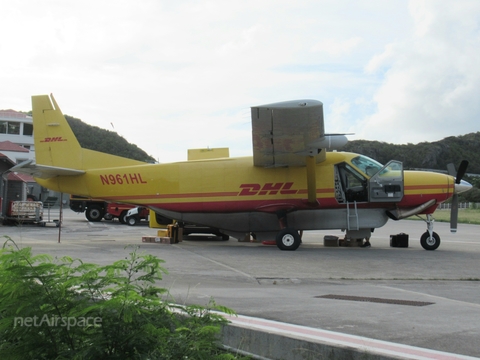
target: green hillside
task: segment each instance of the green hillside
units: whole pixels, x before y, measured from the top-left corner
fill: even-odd
[[[437,170],[446,172],[447,164],[454,163],[457,168],[461,161],[465,159],[469,161],[469,166],[467,170],[467,174],[464,179],[470,182],[475,187],[471,190],[459,196],[461,201],[476,202],[480,202],[480,167],[480,132],[476,132],[460,136],[452,136],[432,143],[424,142],[417,144],[413,144],[399,145],[376,141],[357,140],[349,141],[342,150],[366,155],[384,164],[391,160],[403,161],[404,169],[425,169]],[[477,176],[472,176],[472,174],[477,174]]]
[[[430,143],[424,142],[417,144],[413,144],[399,145],[376,141],[357,140],[349,141],[342,150],[364,154],[384,164],[393,159],[402,161],[405,169],[427,169],[446,170],[448,163],[454,163],[457,167],[464,158],[469,161],[468,173],[480,174],[480,132],[465,135],[448,137],[442,140]]]
[[[403,162],[405,169],[428,169],[446,171],[448,163],[454,163],[457,167],[464,158],[470,162],[465,179],[473,184],[475,188],[462,196],[463,201],[480,202],[480,177],[468,176],[468,174],[480,174],[480,136],[480,132],[459,136],[452,136],[432,143],[426,142],[415,144],[400,145],[377,141],[357,140],[349,141],[342,150],[366,155],[384,164],[391,160],[398,160]],[[115,132],[89,125],[76,118],[67,115],[65,116],[82,147],[115,155],[148,162],[155,162],[154,158],[134,144],[129,143]]]
[[[464,158],[470,162],[468,173],[480,174],[480,132],[458,136],[452,136],[432,143],[426,142],[415,144],[400,145],[377,141],[357,140],[349,141],[342,150],[366,155],[384,164],[393,159],[402,161],[405,169],[432,169],[445,171],[448,163],[453,163],[458,166]],[[67,115],[65,116],[82,147],[142,161],[155,162],[154,158],[134,144],[129,143],[115,132],[89,125],[76,118]]]
[[[128,142],[122,137],[115,132],[99,128],[99,127],[89,125],[76,118],[66,115],[65,117],[72,129],[82,147],[89,149],[141,161],[150,162],[155,162],[155,159],[137,146]]]

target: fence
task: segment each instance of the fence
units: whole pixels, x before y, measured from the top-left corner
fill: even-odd
[[[458,208],[461,209],[480,209],[480,203],[468,202],[461,202],[458,204]],[[443,203],[438,206],[438,209],[451,209],[451,203]]]

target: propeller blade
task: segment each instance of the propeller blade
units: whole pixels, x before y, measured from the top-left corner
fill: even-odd
[[[456,188],[457,192],[454,193],[452,197],[451,204],[450,227],[452,233],[456,233],[457,229],[458,219],[458,192],[462,192],[466,190],[461,190]],[[460,184],[465,174],[469,164],[468,160],[463,160],[460,165],[457,172],[453,163],[448,164],[447,167],[448,174],[455,177],[455,184]]]
[[[456,177],[456,184],[460,184],[461,180],[465,174],[468,167],[469,163],[467,160],[463,160],[460,165],[457,172]]]
[[[452,198],[451,205],[450,227],[450,229],[452,233],[456,233],[457,229],[458,217],[458,194],[454,194]]]
[[[454,177],[456,177],[457,173],[456,168],[455,170],[455,165],[453,163],[449,163],[448,165],[447,163],[447,168],[448,174]]]

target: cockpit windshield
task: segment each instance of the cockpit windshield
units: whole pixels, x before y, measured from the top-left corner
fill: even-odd
[[[383,165],[376,161],[368,157],[363,155],[359,155],[351,160],[351,163],[359,170],[365,174],[370,177],[377,173],[377,172],[383,168]]]

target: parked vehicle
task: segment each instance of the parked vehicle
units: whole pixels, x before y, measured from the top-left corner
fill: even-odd
[[[75,195],[70,195],[70,200],[69,205],[70,209],[76,212],[80,213],[84,212],[87,219],[92,222],[97,222],[102,220],[106,214],[106,210],[108,203],[102,200],[95,199],[83,197]]]
[[[132,205],[107,202],[99,199],[95,199],[72,195],[70,197],[70,209],[76,212],[84,212],[87,219],[92,222],[97,222],[103,219],[107,220],[111,220],[118,218],[122,224],[126,224],[126,218],[127,212],[131,209],[136,207]],[[138,215],[138,221],[142,219],[148,219],[148,209],[147,209]]]
[[[144,207],[136,207],[129,210],[128,211],[124,219],[125,223],[130,226],[134,226],[135,225],[142,220],[148,220],[149,218],[149,209]]]

